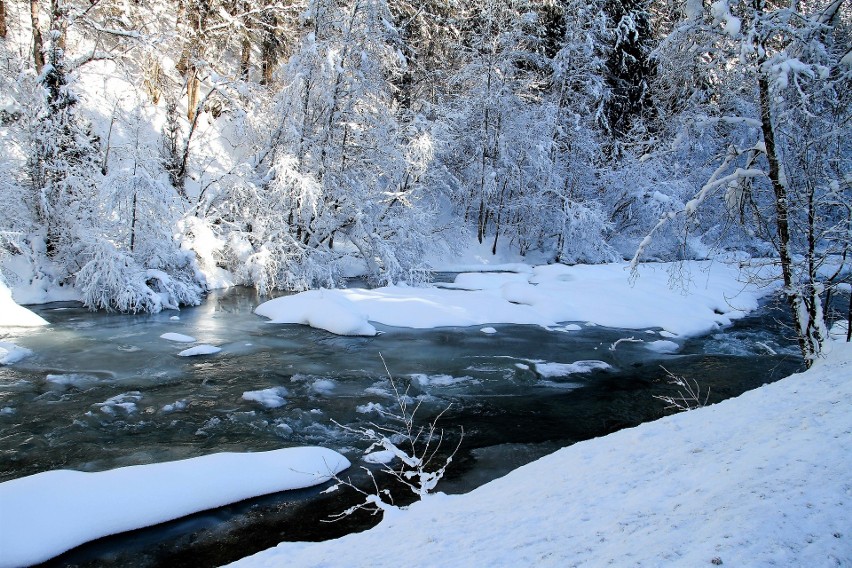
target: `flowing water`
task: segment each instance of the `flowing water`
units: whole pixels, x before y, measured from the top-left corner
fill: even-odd
[[[698,380],[712,403],[793,373],[800,365],[795,342],[786,337],[780,311],[771,303],[731,327],[701,339],[679,340],[677,354],[661,354],[648,349],[648,341],[663,339],[651,330],[620,330],[584,324],[549,330],[533,326],[497,325],[495,334],[483,334],[478,327],[423,330],[378,327],[384,333],[372,338],[342,337],[300,326],[270,324],[251,312],[260,301],[251,290],[236,288],[211,294],[202,306],[175,312],[136,316],[90,312],[76,304],[49,304],[34,309],[53,325],[7,337],[35,354],[16,364],[0,368],[0,482],[58,467],[90,471],[185,458],[221,451],[259,451],[299,445],[324,445],[342,452],[357,466],[366,443],[333,423],[355,426],[380,419],[377,408],[393,409],[396,403],[386,373],[420,405],[418,420],[427,423],[448,406],[439,423],[447,430],[445,448],[453,449],[464,431],[459,451],[438,490],[462,493],[561,447],[662,416],[668,412],[654,395],[675,393],[664,370]],[[362,513],[335,524],[321,521],[361,500],[354,491],[320,496],[321,487],[268,496],[85,545],[49,563],[54,566],[214,566],[286,540],[321,540],[368,527],[379,519]],[[190,357],[176,355],[189,345],[160,338],[171,331],[223,348],[218,354]],[[353,483],[366,486],[365,474],[354,467]]]

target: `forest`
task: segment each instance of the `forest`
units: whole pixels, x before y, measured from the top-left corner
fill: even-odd
[[[806,362],[817,356],[826,337],[825,309],[837,287],[848,286],[852,221],[852,10],[845,0],[685,0],[73,0],[0,0],[0,277],[8,284],[38,288],[75,287],[89,308],[147,313],[200,302],[205,290],[226,284],[298,291],[339,285],[344,277],[359,275],[375,284],[428,282],[434,258],[447,257],[468,241],[544,261],[570,264],[708,258],[712,253],[747,264],[754,259],[774,259]]]

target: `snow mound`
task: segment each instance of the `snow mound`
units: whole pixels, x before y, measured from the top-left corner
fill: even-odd
[[[196,341],[196,339],[190,336],[172,332],[161,334],[160,338],[171,341],[175,342],[186,343],[191,343]]]
[[[212,345],[206,344],[202,344],[182,351],[178,353],[178,356],[187,357],[193,356],[214,354],[220,352],[221,348]]]
[[[313,290],[294,295],[280,297],[263,303],[256,308],[255,313],[270,319],[270,323],[307,325],[314,328],[325,330],[338,335],[355,336],[374,336],[377,332],[357,306],[343,295],[342,291],[334,290]]]
[[[0,568],[11,568],[42,562],[83,543],[109,535],[145,527],[261,495],[323,483],[350,465],[347,459],[335,451],[318,447],[301,447],[254,453],[221,453],[178,461],[120,468],[96,473],[62,470],[51,471],[0,483]]]
[[[50,324],[48,322],[30,310],[19,305],[13,300],[11,292],[4,282],[0,281],[0,327],[36,327]]]
[[[849,464],[852,459],[852,380],[852,344],[836,343],[827,359],[816,361],[812,369],[715,405],[680,414],[567,447],[461,496],[433,495],[388,518],[371,530],[320,543],[287,542],[231,565],[240,568],[283,566],[345,566],[398,567],[402,558],[407,566],[712,566],[852,566],[852,509],[849,505]]]

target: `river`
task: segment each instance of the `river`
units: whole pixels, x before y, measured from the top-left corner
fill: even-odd
[[[653,330],[620,330],[579,323],[556,331],[533,326],[495,325],[496,333],[484,335],[478,327],[417,330],[377,326],[382,333],[371,338],[342,337],[301,326],[271,324],[251,311],[260,301],[250,289],[236,288],[212,293],[201,306],[151,315],[124,315],[89,311],[75,303],[47,304],[33,309],[53,325],[20,333],[10,338],[35,354],[11,366],[0,367],[0,482],[58,467],[92,471],[185,458],[220,451],[258,451],[298,445],[324,445],[342,452],[357,466],[366,443],[333,423],[356,426],[380,419],[376,407],[394,408],[387,373],[420,405],[417,420],[424,425],[447,408],[438,425],[446,429],[445,449],[451,450],[462,437],[459,450],[438,491],[465,492],[563,446],[655,419],[670,411],[654,395],[674,393],[664,369],[698,381],[713,403],[788,375],[801,367],[797,347],[784,330],[783,311],[772,301],[730,327],[705,337],[677,341],[681,348],[674,354],[653,353],[644,343],[617,340],[650,337]],[[322,540],[365,528],[378,521],[377,516],[361,514],[330,524],[327,517],[361,500],[353,490],[320,495],[321,487],[268,496],[85,545],[47,563],[53,566],[215,566],[286,540]],[[180,333],[223,348],[217,355],[178,357],[177,353],[188,346],[161,338],[164,333]],[[369,482],[361,469],[352,467],[352,482],[367,489]]]

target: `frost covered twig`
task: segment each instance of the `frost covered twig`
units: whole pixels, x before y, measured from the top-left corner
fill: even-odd
[[[457,445],[443,461],[436,464],[437,455],[444,441],[444,430],[438,428],[437,423],[452,405],[448,406],[426,426],[416,424],[415,416],[420,407],[421,400],[411,407],[413,401],[408,395],[408,389],[400,390],[382,358],[398,407],[396,411],[379,411],[389,424],[385,425],[372,422],[365,426],[346,426],[334,421],[337,426],[370,442],[365,454],[381,449],[394,457],[380,469],[407,488],[421,499],[432,492],[452,462],[464,436],[463,428]],[[326,490],[330,492],[346,485],[365,496],[365,501],[333,516],[334,520],[347,516],[361,509],[373,510],[373,513],[395,509],[389,489],[380,489],[371,469],[362,466],[372,481],[374,492],[370,493],[357,487],[349,481],[335,476],[337,484]]]
[[[633,336],[627,338],[621,338],[616,341],[610,345],[609,350],[614,352],[619,344],[624,343],[643,343],[644,341],[640,339],[637,339]]]
[[[653,395],[653,397],[666,403],[666,409],[674,409],[678,411],[686,411],[706,406],[710,395],[710,389],[708,388],[702,397],[701,387],[697,380],[693,379],[691,381],[683,377],[676,376],[663,367],[661,367],[666,373],[669,380],[668,383],[678,387],[678,392],[676,396],[662,395]]]

